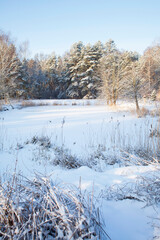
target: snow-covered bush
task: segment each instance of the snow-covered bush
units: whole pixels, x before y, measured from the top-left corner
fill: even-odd
[[[14,175],[13,180],[7,184],[0,184],[0,239],[38,239],[80,239],[104,239],[110,239],[103,230],[99,215],[99,211],[94,207],[93,200],[93,196],[90,197],[90,205],[86,204],[84,197],[79,189],[70,186],[62,185],[57,185],[52,182],[48,178],[36,175],[32,181],[19,176],[19,177]]]

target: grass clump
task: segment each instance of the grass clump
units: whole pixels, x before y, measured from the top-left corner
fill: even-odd
[[[52,145],[49,137],[47,136],[40,136],[42,137],[37,136],[33,136],[30,143],[33,144],[38,144],[38,145],[43,147],[46,148],[51,148]],[[29,143],[28,141],[27,143]]]
[[[67,169],[75,169],[80,167],[83,166],[82,160],[81,162],[80,159],[78,159],[74,154],[73,156],[69,150],[64,148],[65,147],[54,147],[55,157],[56,158],[52,161],[52,165],[53,164],[57,166],[57,165]]]
[[[28,240],[33,239],[61,239],[65,240],[72,239],[104,239],[110,239],[108,237],[102,228],[102,224],[99,218],[98,210],[94,206],[92,202],[89,208],[80,192],[81,191],[76,188],[64,185],[56,185],[48,178],[38,175],[37,174],[33,180],[26,179],[21,176],[14,176],[10,184],[0,184],[0,240],[19,239],[24,239]]]

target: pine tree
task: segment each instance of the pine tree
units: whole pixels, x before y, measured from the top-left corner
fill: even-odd
[[[84,76],[81,80],[81,85],[83,86],[82,91],[85,90],[84,94],[82,95],[86,95],[87,93],[88,98],[96,98],[98,94],[98,90],[100,86],[101,80],[98,73],[97,68],[98,70],[99,61],[103,54],[103,46],[101,42],[98,42],[92,46],[88,44],[85,49],[84,59],[84,63],[83,65],[85,66],[84,71]]]
[[[67,87],[66,94],[71,98],[82,98],[81,88],[79,85],[79,80],[82,76],[83,70],[83,62],[82,62],[84,54],[84,46],[82,42],[77,42],[79,43],[75,43],[71,48],[68,57],[67,66],[66,79],[68,80],[69,77],[68,85],[68,89]]]
[[[17,97],[22,97],[28,99],[29,97],[29,87],[30,89],[29,82],[28,67],[28,63],[26,59],[23,59],[22,62],[20,62],[19,72],[20,76],[19,80],[17,82]]]
[[[68,69],[66,77],[70,77],[70,82],[68,81],[69,85],[68,83],[67,92],[69,97],[81,98],[85,97],[86,98],[93,98],[97,97],[97,93],[99,88],[100,82],[101,81],[97,71],[99,60],[101,57],[103,53],[103,46],[101,42],[99,42],[94,45],[93,46],[89,44],[85,46],[80,42],[78,43],[74,44],[71,49],[70,52],[68,59],[67,67]]]
[[[59,77],[57,71],[57,58],[55,54],[50,55],[46,60],[45,63],[45,68],[43,70],[45,71],[46,79],[46,86],[45,88],[47,96],[45,97],[49,98],[53,98],[57,97],[56,89],[58,85]]]

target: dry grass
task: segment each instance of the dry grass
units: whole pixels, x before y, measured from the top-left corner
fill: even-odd
[[[136,109],[130,109],[129,112],[133,115],[137,115],[138,118],[146,117],[147,115],[151,115],[151,110],[150,112],[147,108],[143,107],[139,109],[137,113]]]
[[[139,110],[138,115],[138,117],[147,117],[145,116],[150,115],[150,112],[147,108],[143,107]]]
[[[158,108],[158,107],[152,110],[150,110],[144,107],[142,107],[138,112],[138,114],[135,109],[131,109],[130,112],[131,114],[139,116],[138,117],[138,118],[147,117],[145,116],[150,116],[155,117],[160,116],[160,108]]]
[[[94,208],[93,197],[90,197],[90,205],[87,205],[84,198],[81,193],[81,190],[67,185],[56,185],[46,177],[36,175],[32,181],[21,176],[14,175],[10,182],[6,184],[0,184],[0,240],[13,239],[27,239],[25,240],[34,239],[61,239],[65,240],[70,239],[110,239],[103,229],[102,224],[99,217],[99,213],[98,209]]]
[[[78,104],[76,102],[72,102],[72,106],[76,106]]]
[[[125,200],[127,199],[140,201],[145,203],[146,206],[155,205],[153,206],[159,205],[160,201],[160,177],[159,175],[160,171],[159,164],[156,163],[152,165],[158,170],[153,172],[152,172],[146,176],[137,176],[135,183],[130,184],[132,183],[129,182],[121,185],[117,184],[113,185],[112,186],[108,188],[108,187],[103,191],[102,196],[103,197],[108,200]]]
[[[62,103],[58,102],[53,102],[53,104],[51,105],[55,106],[59,106],[64,105]]]
[[[21,105],[22,108],[35,106],[37,105],[32,101],[22,101],[21,104]]]
[[[160,108],[155,108],[157,109],[152,110],[150,115],[154,117],[159,117],[160,115]]]
[[[47,136],[35,136],[37,135],[33,136],[31,140],[27,140],[24,144],[33,144],[37,146],[37,154],[35,154],[33,159],[31,160],[42,162],[40,161],[41,157],[42,157],[43,160],[49,164],[57,166],[61,166],[62,168],[69,169],[74,169],[82,166],[85,165],[82,161],[82,160],[78,158],[74,155],[73,156],[69,150],[69,149],[64,148],[64,146],[58,147],[60,146],[55,146],[55,145],[51,143],[51,139]],[[55,157],[53,158],[48,156],[48,153],[51,153],[54,152]],[[41,155],[42,152],[42,156]]]
[[[39,106],[47,106],[50,104],[43,102],[39,102],[37,103],[33,101],[27,100],[26,101],[22,101],[20,105],[22,108],[28,107]]]

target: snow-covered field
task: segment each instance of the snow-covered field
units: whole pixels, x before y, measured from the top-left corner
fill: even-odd
[[[37,100],[33,102],[43,106],[33,106],[21,108],[17,104],[14,110],[0,112],[0,175],[3,181],[6,177],[6,173],[10,174],[15,171],[15,165],[17,171],[28,177],[32,177],[37,172],[51,177],[55,182],[64,182],[78,186],[81,178],[81,189],[89,194],[94,191],[95,204],[101,209],[105,223],[105,230],[112,240],[148,240],[157,235],[158,228],[154,224],[160,213],[157,205],[144,207],[146,202],[128,198],[124,199],[109,198],[108,192],[115,187],[122,188],[128,184],[135,187],[139,178],[159,174],[159,165],[155,163],[147,166],[138,165],[142,159],[145,161],[152,158],[157,158],[159,149],[159,138],[155,134],[155,129],[159,129],[159,118],[152,115],[138,118],[134,111],[134,104],[119,103],[116,108],[106,106],[103,102],[97,101],[68,100],[58,101],[54,101],[50,100],[41,102]],[[151,111],[157,107],[155,104],[144,106]],[[72,168],[74,159],[77,165]],[[60,161],[66,159],[66,164]]]

